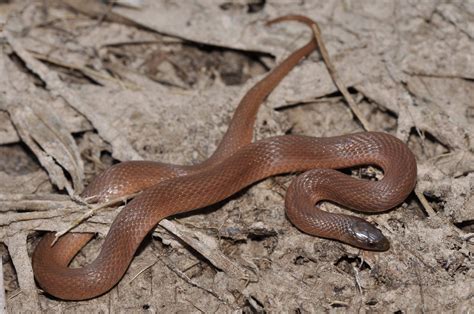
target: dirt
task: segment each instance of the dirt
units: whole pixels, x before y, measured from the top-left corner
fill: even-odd
[[[5,298],[0,298],[8,312],[239,312],[252,313],[275,312],[444,312],[469,313],[474,307],[474,159],[472,138],[474,121],[474,3],[466,1],[386,2],[334,1],[197,1],[143,0],[135,9],[118,2],[113,5],[91,0],[39,1],[0,1],[0,232]],[[82,215],[84,208],[69,195],[78,195],[92,178],[111,165],[125,160],[142,159],[184,164],[197,163],[213,153],[242,95],[278,63],[312,36],[306,28],[292,22],[265,28],[264,21],[289,13],[305,14],[318,22],[335,67],[373,130],[391,133],[407,143],[419,162],[417,189],[400,206],[380,215],[361,216],[376,224],[391,241],[391,250],[381,253],[363,251],[337,242],[302,234],[285,218],[284,193],[295,174],[273,177],[258,183],[219,204],[163,221],[144,242],[123,279],[109,292],[92,300],[76,302],[58,300],[41,291],[35,283],[31,267],[31,252],[44,231],[61,231]],[[298,65],[261,106],[255,128],[255,140],[279,134],[330,136],[365,131],[334,84],[317,51]],[[80,252],[71,265],[77,268],[94,260],[119,207],[98,212],[73,230],[96,232],[98,237]],[[371,169],[352,169],[353,176],[374,177]],[[323,203],[325,210],[348,213],[335,204]]]

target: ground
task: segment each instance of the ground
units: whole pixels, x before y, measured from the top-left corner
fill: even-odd
[[[474,117],[474,3],[470,1],[304,1],[256,0],[224,1],[122,0],[107,4],[97,1],[4,1],[0,1],[0,233],[5,296],[0,298],[9,313],[30,311],[93,312],[301,312],[467,312],[474,307],[474,177],[473,133]],[[290,22],[268,27],[263,24],[269,19],[289,13],[305,14],[318,22],[334,65],[372,130],[387,132],[405,141],[418,159],[417,189],[398,207],[384,214],[363,216],[377,225],[391,241],[391,250],[381,253],[363,251],[340,243],[303,234],[286,219],[284,209],[284,194],[295,174],[269,178],[216,205],[163,221],[140,248],[124,278],[111,292],[91,300],[78,302],[62,301],[43,293],[36,285],[31,268],[31,252],[44,231],[62,231],[85,212],[76,197],[92,178],[114,163],[134,159],[154,160],[179,164],[195,164],[210,155],[219,142],[237,104],[246,91],[292,51],[313,36],[306,27]],[[299,64],[282,82],[261,107],[255,128],[255,140],[279,134],[303,134],[311,136],[330,136],[365,131],[334,84],[318,51]],[[119,208],[102,209],[73,230],[97,232],[97,239],[86,246],[72,263],[77,267],[93,260]],[[374,177],[373,168],[352,169],[353,175]],[[334,204],[323,203],[325,210],[347,212]]]

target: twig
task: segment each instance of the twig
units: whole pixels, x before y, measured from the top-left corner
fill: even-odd
[[[430,205],[423,193],[418,189],[420,188],[415,188],[415,194],[419,200],[429,217],[436,217],[436,213],[434,210]]]
[[[201,254],[203,256],[213,265],[217,268],[223,271],[230,276],[234,278],[249,280],[249,274],[239,265],[233,262],[219,250],[208,245],[199,238],[206,236],[204,235],[187,231],[185,227],[165,219],[160,221],[159,225]]]
[[[200,262],[198,261],[199,262],[195,262],[188,266],[183,269],[184,274],[185,273],[192,268],[197,265],[199,265]]]
[[[349,303],[341,301],[335,300],[330,303],[332,307],[333,306],[344,307],[349,307]]]
[[[202,290],[210,294],[223,303],[227,304],[228,303],[217,294],[217,293],[210,289],[204,287],[200,285],[196,282],[194,281],[181,271],[174,266],[167,262],[163,257],[157,256],[160,261],[168,268],[175,273],[179,277],[184,280],[189,284]]]
[[[129,284],[133,282],[137,277],[145,271],[152,267],[153,266],[157,263],[156,259],[154,262],[145,267],[141,270],[135,275],[133,277],[128,283]]]
[[[110,42],[102,44],[100,47],[113,47],[131,45],[144,45],[161,44],[165,45],[166,44],[176,44],[183,43],[183,40],[178,38],[170,37],[162,35],[163,36],[158,39],[152,39],[146,40],[148,39],[127,40],[119,41],[110,43]]]
[[[312,27],[313,33],[318,45],[324,62],[332,79],[336,86],[343,95],[351,110],[361,123],[363,127],[366,131],[371,131],[373,130],[366,119],[363,116],[361,112],[339,76],[334,66],[331,62],[327,50],[323,41],[320,29],[316,22],[311,25]],[[434,217],[436,214],[432,207],[431,207],[421,191],[419,189],[415,189],[415,194],[428,214]]]
[[[436,212],[431,206],[426,198],[422,192],[417,186],[415,189],[415,194],[419,200],[422,206],[425,210],[427,214],[432,220],[437,222],[439,224],[445,224],[447,227],[449,229],[462,240],[466,241],[464,237],[466,236],[463,231],[456,227],[451,223],[448,221],[446,221],[446,217],[438,216]],[[467,239],[469,240],[469,236]]]
[[[134,197],[140,193],[141,192],[139,192],[110,200],[93,207],[91,209],[76,220],[72,222],[71,223],[68,227],[62,230],[63,231],[56,232],[54,241],[53,241],[51,245],[54,245],[58,239],[62,236],[93,215],[99,210],[110,206],[119,203],[126,201]]]
[[[201,309],[196,305],[188,299],[186,298],[183,299],[188,302],[192,306],[201,313],[206,313],[205,311]]]
[[[275,107],[274,110],[279,111],[281,111],[289,109],[305,104],[329,103],[331,103],[339,102],[342,98],[341,96],[334,96],[332,97],[320,97],[316,98],[312,97],[304,99],[293,98],[289,99],[285,99],[285,104],[280,106]]]
[[[463,241],[470,241],[470,239],[474,238],[474,233],[470,233],[460,236]]]
[[[17,289],[13,292],[10,295],[8,299],[9,300],[11,300],[15,298],[24,292],[19,288]]]
[[[354,276],[355,281],[357,289],[358,289],[359,294],[361,294],[363,293],[362,288],[359,277],[359,272],[355,266],[353,266]]]
[[[258,313],[264,313],[265,311],[265,309],[257,303],[257,301],[253,296],[249,296],[248,298],[247,296],[247,300],[250,305],[250,306],[255,310],[251,312]]]
[[[346,87],[342,80],[339,76],[335,68],[330,60],[329,55],[322,38],[321,32],[316,22],[310,26],[312,26],[313,33],[324,61],[332,79],[335,84],[344,97],[353,113],[358,119],[362,125],[365,130],[370,131],[371,129],[368,122],[364,117]]]

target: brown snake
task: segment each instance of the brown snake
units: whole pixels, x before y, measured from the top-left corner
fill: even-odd
[[[299,61],[311,53],[318,46],[313,38],[309,43],[294,52],[244,96],[235,112],[229,128],[214,154],[199,165],[183,166],[144,161],[123,162],[110,168],[96,178],[83,193],[83,197],[99,202],[141,191],[119,214],[113,223],[97,258],[91,263],[81,268],[69,268],[68,265],[74,256],[94,235],[87,233],[68,233],[51,246],[55,234],[49,232],[43,237],[33,253],[33,267],[36,280],[46,292],[61,299],[78,300],[93,298],[110,290],[124,275],[138,247],[145,237],[163,218],[204,207],[222,201],[247,186],[273,175],[310,170],[293,181],[287,192],[286,203],[287,215],[293,224],[303,231],[316,236],[334,239],[365,249],[382,251],[389,249],[389,242],[376,227],[362,219],[352,216],[330,213],[320,210],[317,203],[324,200],[331,201],[355,210],[371,212],[385,211],[400,204],[413,189],[416,181],[416,164],[414,156],[403,142],[388,134],[373,132],[367,132],[327,138],[317,138],[293,135],[276,136],[251,143],[255,118],[259,106],[273,89]],[[339,169],[363,165],[376,165],[384,171],[384,177],[378,181],[359,180],[332,169]],[[294,20],[310,25],[315,22],[305,17],[292,15],[279,18],[269,23],[274,23],[286,20]]]

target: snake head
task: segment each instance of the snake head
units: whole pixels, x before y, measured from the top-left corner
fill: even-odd
[[[361,219],[358,219],[351,224],[350,233],[350,239],[347,240],[348,243],[352,245],[366,250],[379,251],[387,251],[390,246],[388,239],[384,236],[380,230],[373,225]]]

